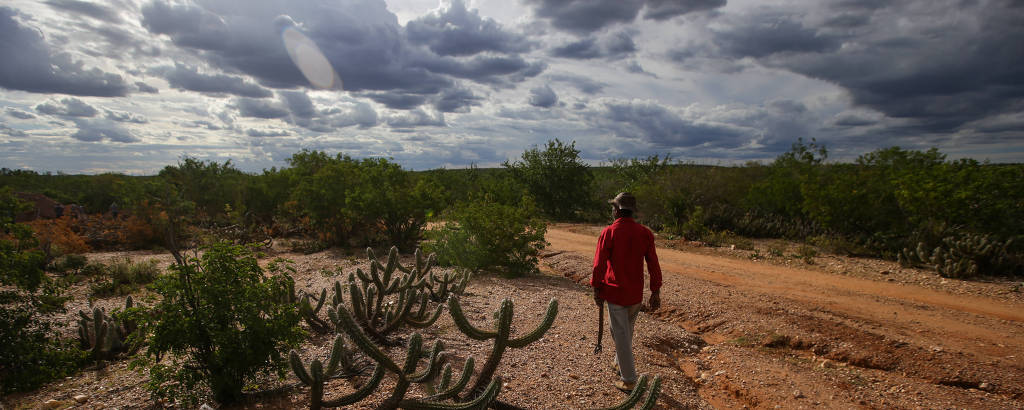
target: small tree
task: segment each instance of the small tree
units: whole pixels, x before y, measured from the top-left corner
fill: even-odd
[[[14,215],[26,207],[13,194],[9,187],[0,188],[0,394],[22,390],[29,390],[74,371],[84,363],[85,355],[55,329],[50,314],[64,310],[65,298],[60,296],[61,287],[44,274],[45,256],[37,247],[37,243],[29,226],[13,223]]]
[[[280,375],[287,359],[279,353],[300,342],[303,336],[295,303],[290,301],[288,266],[278,261],[267,267],[271,275],[265,275],[252,250],[242,246],[219,243],[204,248],[203,256],[170,267],[172,273],[159,277],[153,288],[164,298],[143,318],[144,334],[148,334],[148,354],[158,359],[150,368],[149,389],[159,397],[174,396],[188,402],[196,400],[195,388],[201,386],[209,388],[218,403],[236,402],[241,396],[243,387],[258,374],[276,370]],[[159,360],[170,351],[169,363]]]
[[[428,232],[428,237],[434,240],[427,248],[429,252],[436,253],[441,264],[459,266],[473,271],[490,270],[499,270],[507,275],[516,276],[537,271],[538,255],[545,245],[546,224],[535,216],[536,209],[530,197],[524,197],[519,205],[506,205],[493,201],[489,194],[480,198],[458,205],[447,213],[445,226]]]
[[[548,141],[543,151],[535,147],[524,152],[521,161],[512,162],[506,161],[502,165],[510,170],[513,178],[525,186],[535,199],[540,211],[551,217],[560,220],[578,219],[577,212],[586,208],[591,197],[593,176],[588,165],[584,164],[579,157],[580,152],[575,146],[575,141],[567,145],[558,139]]]

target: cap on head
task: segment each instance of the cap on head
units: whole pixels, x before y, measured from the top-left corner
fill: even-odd
[[[608,203],[613,204],[617,209],[621,209],[630,210],[636,213],[637,209],[637,204],[636,199],[631,193],[625,192],[621,192],[613,199],[608,201]]]

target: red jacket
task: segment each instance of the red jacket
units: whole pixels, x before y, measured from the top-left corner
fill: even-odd
[[[624,306],[634,305],[643,302],[644,270],[644,261],[646,260],[650,277],[650,288],[652,292],[658,291],[662,284],[662,275],[656,252],[654,237],[650,230],[629,217],[617,218],[614,223],[603,230],[598,240],[590,285],[600,291],[600,297],[608,302]]]

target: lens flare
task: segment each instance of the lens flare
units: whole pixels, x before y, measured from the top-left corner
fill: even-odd
[[[313,87],[321,89],[342,89],[342,84],[341,80],[326,57],[315,43],[294,27],[287,27],[282,31],[282,36],[285,47],[290,57],[294,63]]]

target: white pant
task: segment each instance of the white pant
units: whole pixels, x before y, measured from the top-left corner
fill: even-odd
[[[635,383],[638,377],[636,373],[635,364],[632,348],[632,342],[635,323],[642,304],[637,304],[629,306],[625,306],[617,305],[609,302],[607,303],[611,328],[611,334],[615,343],[616,351],[615,361],[619,368],[620,376],[623,381],[627,383]]]

